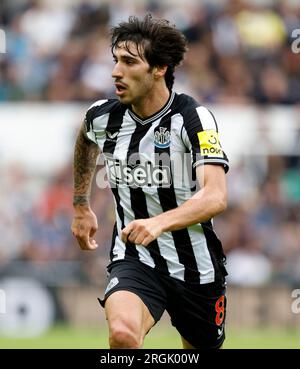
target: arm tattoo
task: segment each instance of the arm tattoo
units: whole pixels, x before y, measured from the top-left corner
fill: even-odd
[[[97,159],[99,152],[98,146],[94,143],[90,141],[85,137],[84,132],[84,126],[82,126],[77,137],[74,154],[74,163],[73,167],[74,179],[74,188],[73,205],[89,205],[89,199],[91,187],[91,183],[93,178],[96,166]]]

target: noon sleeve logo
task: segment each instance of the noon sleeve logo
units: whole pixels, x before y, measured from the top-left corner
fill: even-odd
[[[219,139],[219,133],[214,130],[207,130],[199,132],[197,134],[199,140],[200,152],[201,156],[218,157],[224,157],[224,155]]]

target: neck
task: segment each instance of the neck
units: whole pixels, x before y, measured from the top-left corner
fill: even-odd
[[[166,86],[165,87],[160,89],[154,90],[149,93],[142,99],[136,104],[132,104],[132,108],[133,112],[142,118],[146,118],[152,115],[153,115],[161,109],[167,102],[170,96],[170,92]]]

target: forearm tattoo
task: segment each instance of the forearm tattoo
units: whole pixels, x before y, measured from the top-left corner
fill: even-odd
[[[84,135],[84,126],[80,130],[76,141],[74,153],[74,163],[73,167],[74,179],[74,188],[73,205],[89,205],[89,200],[92,179],[94,175],[97,159],[99,152],[98,146],[92,142],[86,139]]]

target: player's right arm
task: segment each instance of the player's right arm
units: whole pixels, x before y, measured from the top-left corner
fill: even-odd
[[[73,170],[74,181],[73,196],[74,215],[71,228],[73,234],[76,238],[82,250],[92,250],[98,247],[93,237],[98,228],[97,220],[96,216],[90,207],[90,199],[91,185],[95,170],[99,151],[98,145],[87,138],[85,128],[85,124],[83,124],[79,131],[76,141],[74,153]]]

